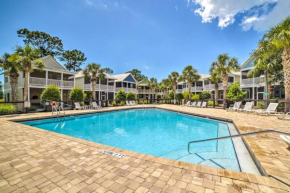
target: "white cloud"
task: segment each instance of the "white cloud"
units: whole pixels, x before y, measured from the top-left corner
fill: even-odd
[[[178,6],[175,6],[175,10],[177,11],[178,10]]]
[[[234,23],[237,15],[239,14],[243,14],[244,18],[241,25],[244,30],[248,30],[253,27],[256,30],[264,30],[269,28],[278,23],[287,16],[289,15],[290,5],[290,0],[188,0],[188,7],[191,2],[200,7],[194,10],[194,12],[202,17],[202,22],[205,23],[210,22],[214,19],[218,19],[218,27],[224,28]]]
[[[144,66],[145,69],[149,69],[149,66],[145,65]]]

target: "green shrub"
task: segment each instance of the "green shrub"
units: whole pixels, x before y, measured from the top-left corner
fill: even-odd
[[[84,94],[84,100],[92,100],[93,99],[92,95],[92,91],[85,91]]]
[[[58,87],[54,85],[50,85],[44,89],[41,95],[41,99],[44,100],[59,101],[61,100],[61,95],[60,91]]]
[[[124,106],[124,101],[122,101],[118,104],[121,106]]]
[[[0,104],[0,114],[9,114],[17,112],[16,111],[16,109],[14,105],[12,104]]]
[[[257,105],[258,109],[265,109],[266,105],[265,102],[258,102]]]
[[[211,97],[211,93],[208,91],[203,91],[200,95],[200,99],[204,100],[212,98]]]
[[[186,90],[183,94],[183,98],[186,99],[190,98],[189,97],[189,92],[187,91]]]
[[[136,96],[134,93],[130,92],[128,94],[127,92],[126,99],[129,100],[135,100]]]
[[[193,100],[199,100],[200,99],[200,95],[198,94],[193,94],[191,98]]]
[[[174,92],[172,91],[171,90],[168,94],[167,98],[170,99],[174,99]]]
[[[213,106],[213,101],[208,101],[207,104],[207,106]],[[219,105],[217,101],[215,102],[215,106],[218,106]]]
[[[116,95],[115,98],[115,100],[126,100],[126,94],[124,90],[119,90]]]
[[[71,91],[69,98],[70,100],[77,101],[83,101],[85,96],[84,95],[83,89],[78,87],[74,87]]]
[[[177,93],[176,95],[176,99],[179,100],[179,99],[183,99],[183,94],[181,93]]]
[[[116,106],[116,101],[113,101],[112,104],[114,106]]]
[[[235,83],[231,85],[228,89],[228,93],[226,95],[226,99],[236,100],[240,100],[245,98],[247,93],[247,91],[242,91],[240,88],[239,84],[235,82]]]
[[[157,96],[158,101],[159,100],[163,97],[159,94]]]

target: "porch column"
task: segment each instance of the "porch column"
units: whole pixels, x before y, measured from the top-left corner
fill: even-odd
[[[63,89],[61,89],[61,101],[63,101]]]
[[[101,96],[101,92],[99,90],[99,94],[98,98],[100,101],[101,97],[100,94]]]
[[[48,71],[46,69],[46,85],[47,87],[48,79]]]
[[[61,85],[59,86],[63,87],[63,73],[61,73]]]

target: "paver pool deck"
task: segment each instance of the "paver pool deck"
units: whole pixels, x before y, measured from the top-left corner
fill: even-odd
[[[12,120],[50,117],[52,113],[33,113],[13,116],[0,116],[0,192],[118,192],[203,192],[207,193],[216,192],[246,192],[290,192],[290,187],[270,177],[246,173],[187,163],[141,154],[75,138],[17,123]],[[290,152],[287,148],[287,144],[282,141],[277,134],[269,133],[244,138],[267,175],[272,175],[290,185]],[[268,129],[277,129],[290,132],[290,121],[279,120],[274,116],[263,116],[225,111],[221,109],[184,107],[172,105],[147,105],[147,107],[154,107],[207,116],[211,116],[233,120],[240,132],[244,132]],[[88,113],[140,107],[139,105],[131,107],[110,107],[99,110],[74,110],[66,111],[66,114]],[[118,158],[101,153],[100,148],[124,154],[124,158]]]

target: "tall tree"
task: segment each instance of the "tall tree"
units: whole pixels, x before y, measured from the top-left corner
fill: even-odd
[[[157,79],[152,77],[152,78],[149,79],[149,81],[148,85],[150,88],[150,90],[151,88],[153,92],[155,97],[154,96],[155,100],[157,98],[156,89],[158,85]]]
[[[170,82],[168,79],[163,79],[161,82],[164,87],[163,91],[164,93],[164,97],[167,98],[168,94],[168,90],[171,88],[170,85],[171,87]]]
[[[82,65],[84,61],[86,61],[87,58],[85,57],[84,53],[79,50],[73,49],[75,50],[68,50],[64,51],[59,59],[65,62],[65,67],[70,71],[75,71],[73,72],[79,71],[81,70],[80,66]]]
[[[220,74],[219,76],[214,70],[214,68],[210,68],[210,76],[209,80],[213,83],[214,83],[215,87],[215,101],[218,101],[218,84],[221,80]]]
[[[217,61],[216,61],[211,64],[211,68],[215,71],[217,75],[221,76],[222,81],[223,85],[223,103],[224,109],[226,106],[226,96],[228,84],[228,73],[229,73],[233,71],[238,71],[240,68],[238,62],[236,58],[231,58],[227,55],[229,54],[220,54],[217,59]]]
[[[101,65],[96,63],[91,63],[86,66],[87,67],[83,70],[84,76],[90,79],[92,87],[92,90],[93,100],[96,100],[96,91],[95,93],[96,87],[96,83],[98,79],[101,80],[105,79],[106,78],[106,74],[104,73],[113,73],[113,71],[109,68],[101,68]]]
[[[19,65],[15,61],[8,59],[12,56],[8,53],[5,53],[0,59],[0,67],[4,72],[2,73],[8,76],[9,76],[11,89],[12,98],[12,102],[17,101],[18,97],[18,91],[17,93],[18,85],[19,69]]]
[[[35,49],[31,46],[29,45],[24,46],[26,47],[17,46],[15,50],[17,52],[13,54],[12,55],[9,59],[11,62],[15,62],[19,65],[20,70],[24,71],[25,78],[24,83],[24,95],[23,97],[24,101],[27,101],[28,93],[28,81],[29,73],[34,71],[32,70],[35,68],[42,70],[44,67],[43,61],[40,58],[39,60],[40,55],[39,50]]]
[[[143,81],[141,80],[146,79],[148,78],[144,75],[143,75],[141,71],[137,69],[132,69],[131,71],[125,72],[127,73],[131,73],[138,82]]]
[[[186,66],[182,72],[181,79],[182,80],[186,82],[188,86],[189,98],[191,98],[191,91],[192,85],[200,79],[200,75],[198,74],[196,69],[192,67],[194,66],[191,65],[187,65],[189,66]]]
[[[281,49],[282,51],[282,61],[284,76],[285,97],[286,100],[290,100],[290,17],[288,17],[276,26],[270,29],[270,31],[265,35],[263,39],[267,40],[273,45],[275,49]],[[290,103],[286,103],[285,108],[285,112],[289,111],[289,107]]]
[[[171,73],[168,77],[168,79],[171,85],[172,85],[174,96],[174,104],[176,101],[175,102],[176,98],[176,88],[178,83],[180,79],[180,77],[179,73],[174,71],[174,72]]]
[[[60,55],[63,50],[63,45],[62,40],[57,37],[53,37],[48,34],[44,32],[36,31],[29,31],[29,30],[25,28],[17,31],[18,36],[24,38],[23,40],[26,45],[31,45],[35,48],[39,50],[41,58],[42,57],[47,56],[47,55],[56,56]]]
[[[4,95],[3,90],[3,85],[1,81],[0,82],[0,99],[3,99]]]

